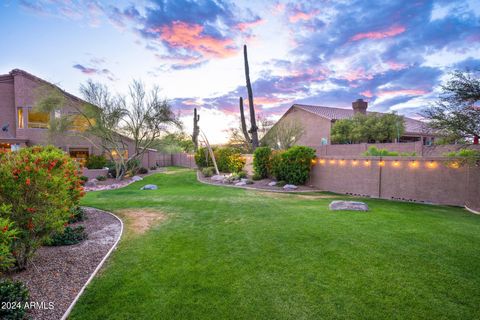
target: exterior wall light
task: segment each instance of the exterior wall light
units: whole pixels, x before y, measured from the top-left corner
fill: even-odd
[[[410,161],[409,166],[410,168],[414,169],[418,168],[419,165],[417,161],[413,160],[415,161]]]
[[[370,166],[370,160],[365,160],[364,163],[365,166]]]
[[[320,159],[319,162],[319,163],[323,165],[323,163],[324,165],[326,161],[324,159]]]
[[[383,161],[380,161],[378,162],[378,166],[382,167],[385,166],[385,161],[381,160]]]
[[[352,160],[352,166],[357,166],[358,162],[357,160]]]
[[[332,160],[329,161],[330,164],[335,164],[336,162],[336,161],[332,159]]]
[[[394,160],[396,161],[393,161],[392,166],[395,167],[400,167],[400,162],[398,160]]]
[[[427,162],[426,166],[431,169],[433,169],[437,167],[437,163],[434,161],[431,161]]]

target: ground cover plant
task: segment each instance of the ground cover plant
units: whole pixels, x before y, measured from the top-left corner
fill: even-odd
[[[88,193],[81,204],[116,212],[126,221],[126,234],[103,271],[88,288],[72,312],[71,319],[333,319],[413,319],[468,319],[479,318],[480,290],[480,218],[460,208],[368,199],[361,199],[370,205],[370,212],[333,212],[326,209],[330,201],[346,197],[323,193],[301,194],[279,194],[201,184],[197,182],[194,170],[175,169],[163,174],[156,174],[122,189]],[[141,211],[163,218],[161,223],[151,225],[145,233],[137,234],[134,229],[142,219]],[[138,189],[148,183],[158,184],[159,189],[146,192]]]

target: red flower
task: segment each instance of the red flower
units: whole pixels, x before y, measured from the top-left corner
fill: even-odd
[[[30,178],[27,178],[26,181],[26,185],[30,186],[31,183]]]
[[[31,218],[28,223],[27,227],[29,230],[33,230],[35,226],[32,221]]]
[[[2,231],[4,234],[7,230],[8,232],[8,225],[4,226],[4,227]]]
[[[36,208],[35,208],[29,207],[31,208],[27,208],[26,210],[31,213],[35,213],[36,212]]]
[[[69,226],[68,225],[67,221],[66,224],[65,222],[63,226],[65,227]]]

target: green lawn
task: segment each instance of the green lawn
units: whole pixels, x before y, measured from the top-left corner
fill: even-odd
[[[88,288],[73,311],[71,319],[414,319],[480,319],[480,217],[458,208],[364,199],[371,208],[371,212],[329,212],[328,203],[339,196],[318,193],[310,196],[277,194],[198,184],[194,171],[172,168],[170,174],[158,174],[119,190],[88,193],[82,204],[122,214],[124,208],[153,210],[168,217],[142,235],[134,233],[131,215],[127,222],[127,232],[106,267]],[[156,183],[160,189],[155,191],[139,191],[145,183]]]

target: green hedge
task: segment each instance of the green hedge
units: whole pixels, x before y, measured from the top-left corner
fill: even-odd
[[[315,158],[315,150],[309,147],[301,146],[295,146],[283,152],[273,152],[271,159],[271,173],[278,181],[282,180],[290,184],[301,185],[307,181],[309,177],[313,159]]]
[[[269,174],[270,168],[270,158],[272,154],[272,151],[270,147],[259,147],[254,151],[253,158],[253,165],[255,176],[259,178],[260,179],[267,178]]]
[[[205,147],[200,147],[196,152],[194,156],[196,164],[200,168],[210,167],[213,166],[213,162],[210,156],[208,149]]]
[[[89,169],[102,169],[107,166],[108,162],[106,158],[102,155],[90,155],[87,159],[86,164],[85,166]]]

